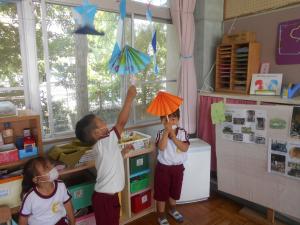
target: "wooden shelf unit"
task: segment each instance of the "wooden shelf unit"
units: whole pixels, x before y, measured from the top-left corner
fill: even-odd
[[[123,215],[126,215],[127,219],[127,220],[120,221],[122,225],[123,224],[126,224],[135,220],[143,216],[155,211],[155,202],[153,198],[154,175],[154,172],[156,160],[155,147],[153,143],[149,148],[143,150],[133,151],[128,154],[125,160],[125,187],[122,193],[122,205]],[[130,161],[129,163],[130,158],[141,155],[143,155],[144,154],[149,154],[150,182],[150,186],[146,188],[145,189],[133,194],[130,191]],[[152,196],[151,202],[152,202],[150,207],[138,213],[133,213],[131,210],[131,197],[140,193],[142,193],[147,190],[151,190],[151,198]]]
[[[244,94],[248,94],[250,89],[252,74],[259,72],[260,60],[260,44],[256,42],[244,42],[246,43],[228,44],[222,44],[217,48],[216,59],[215,91],[220,92],[226,92]]]
[[[31,133],[35,138],[36,144],[38,148],[38,155],[43,155],[42,135],[41,130],[40,116],[29,111],[26,112],[19,116],[6,117],[0,118],[0,131],[4,130],[4,124],[6,123],[10,123],[10,127],[13,129],[14,135],[14,144],[17,136],[23,136],[23,132],[25,128],[30,128],[31,132]],[[15,164],[18,166],[27,161],[28,160],[20,160],[19,165],[17,162],[13,162],[9,164],[5,164],[3,165],[9,166]]]
[[[35,141],[38,148],[38,156],[42,156],[43,154],[42,135],[41,131],[40,116],[30,111],[25,111],[27,112],[22,112],[22,114],[18,116],[4,117],[0,118],[0,131],[4,130],[4,123],[10,123],[10,127],[13,129],[14,137],[14,143],[16,143],[16,137],[20,137],[23,136],[23,132],[25,128],[29,128],[31,132],[31,136],[32,134],[35,138]],[[20,168],[28,161],[37,156],[32,156],[34,157],[30,157],[13,162],[0,165],[0,170],[11,169]],[[11,208],[11,213],[14,214],[18,213],[19,211],[20,206],[15,207]]]

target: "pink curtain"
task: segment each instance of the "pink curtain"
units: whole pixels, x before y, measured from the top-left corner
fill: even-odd
[[[173,23],[177,30],[180,45],[181,63],[180,71],[178,79],[178,95],[184,99],[183,104],[181,108],[181,116],[180,125],[187,130],[188,133],[196,133],[196,122],[197,88],[197,84],[196,77],[193,54],[194,47],[195,33],[195,29],[194,18],[193,13],[195,8],[196,0],[170,0],[171,6],[171,14]]]
[[[206,96],[201,96],[200,95],[199,100],[198,123],[197,136],[211,145],[211,170],[216,172],[217,168],[216,150],[215,145],[216,140],[215,133],[215,125],[212,124],[211,117],[211,104],[218,102],[223,101],[223,98]],[[228,104],[256,104],[256,102],[255,101],[243,100],[231,99],[227,99],[226,102]]]

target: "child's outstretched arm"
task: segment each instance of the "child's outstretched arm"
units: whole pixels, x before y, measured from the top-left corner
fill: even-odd
[[[128,120],[130,113],[132,103],[137,93],[136,91],[136,87],[132,85],[132,86],[129,87],[125,101],[125,102],[122,109],[120,113],[117,121],[116,126],[115,126],[119,133],[120,134],[122,133],[125,126]]]

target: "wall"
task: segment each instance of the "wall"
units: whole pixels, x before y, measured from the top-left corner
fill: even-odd
[[[262,13],[250,16],[237,18],[233,28],[232,33],[237,33],[243,31],[251,31],[256,32],[257,40],[261,45],[261,61],[266,61],[271,63],[270,72],[279,73],[283,73],[283,83],[288,84],[286,83],[293,82],[299,82],[299,64],[293,65],[276,65],[275,56],[277,41],[277,27],[278,23],[286,21],[300,18],[299,14],[300,8],[300,4],[293,6],[284,8],[272,11],[266,13]],[[234,19],[224,21],[224,33],[228,32],[228,31],[233,23]]]
[[[220,42],[222,35],[223,8],[223,0],[197,0],[194,14],[195,20],[195,45],[194,50],[195,66],[197,78],[197,85],[198,89],[202,88],[205,79],[208,77],[207,83],[212,86],[214,82],[214,71],[208,76],[207,75],[215,61],[216,47]]]
[[[237,16],[243,16],[253,14],[264,11],[284,7],[291,5],[296,4],[300,2],[300,0],[244,0],[240,1],[232,0],[225,0],[224,9],[224,18],[226,19],[233,18]]]

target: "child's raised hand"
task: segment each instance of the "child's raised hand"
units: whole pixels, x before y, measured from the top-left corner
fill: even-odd
[[[136,87],[133,85],[131,85],[128,90],[127,95],[129,97],[135,98],[134,97],[136,96],[137,92]]]

